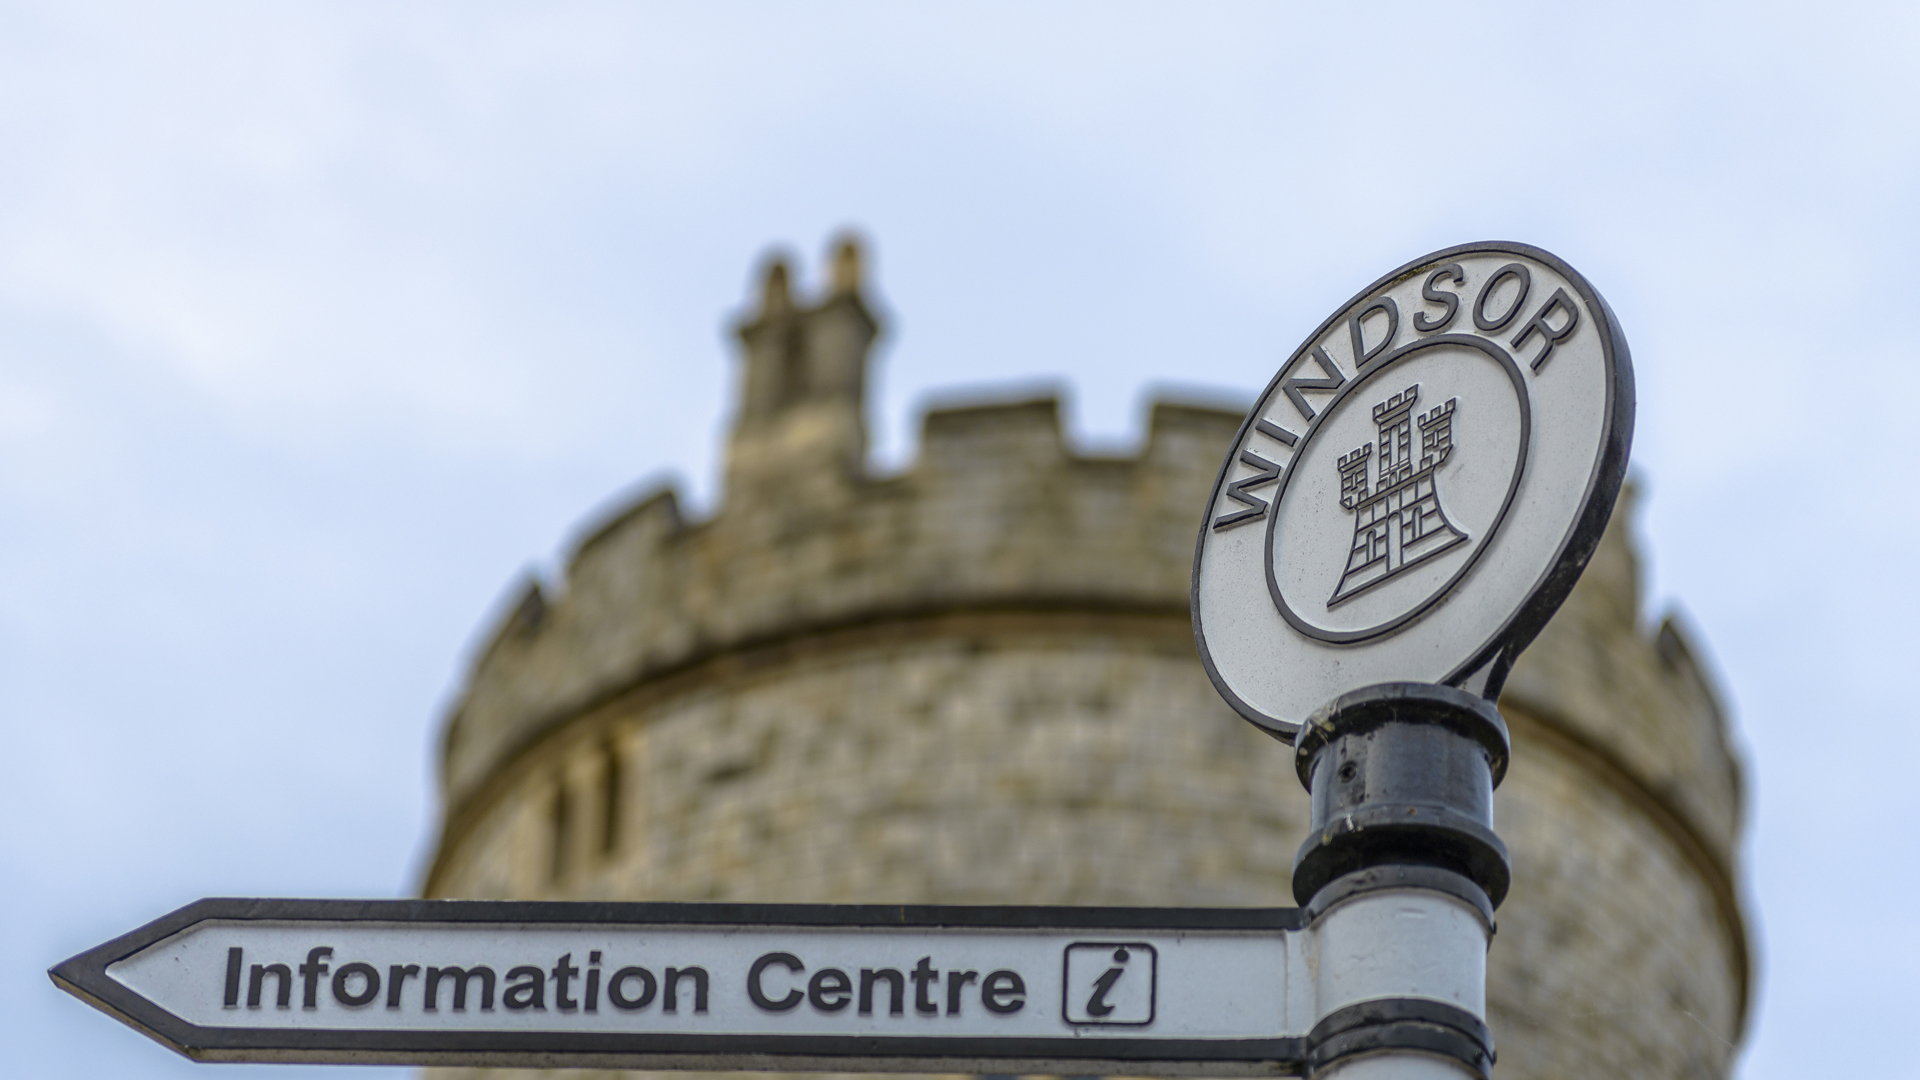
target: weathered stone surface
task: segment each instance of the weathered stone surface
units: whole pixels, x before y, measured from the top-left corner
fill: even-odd
[[[942,410],[926,417],[920,461],[899,477],[863,473],[858,374],[874,330],[849,273],[820,307],[799,308],[776,280],[743,333],[749,355],[724,504],[708,522],[683,522],[669,492],[642,500],[582,542],[555,597],[530,588],[478,661],[446,731],[446,824],[425,891],[433,896],[869,902],[1283,905],[1307,810],[1286,750],[1232,715],[1212,690],[1195,656],[1186,609],[1192,545],[1206,491],[1239,417],[1216,410],[1159,404],[1138,458],[1089,460],[1065,447],[1051,399]],[[1720,709],[1676,626],[1642,626],[1633,553],[1618,519],[1587,577],[1514,673],[1503,706],[1515,729],[1515,763],[1498,799],[1498,826],[1514,852],[1515,882],[1491,956],[1490,1007],[1505,1078],[1726,1076],[1740,1034],[1747,984],[1746,938],[1730,877],[1739,828],[1739,782]]]

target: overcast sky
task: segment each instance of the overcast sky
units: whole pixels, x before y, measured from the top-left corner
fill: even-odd
[[[1064,387],[1075,438],[1109,448],[1137,440],[1146,396],[1166,389],[1245,402],[1320,319],[1382,272],[1436,247],[1491,238],[1541,244],[1582,270],[1617,310],[1636,359],[1649,618],[1677,606],[1704,640],[1733,706],[1751,785],[1744,877],[1761,973],[1743,1076],[1911,1075],[1919,844],[1913,838],[1916,505],[1915,258],[1920,222],[1920,28],[1912,5],[1474,5],[1116,5],[80,4],[0,3],[0,1032],[0,1069],[33,1078],[320,1076],[321,1070],[193,1066],[52,989],[45,967],[201,895],[405,896],[418,886],[433,823],[433,735],[475,639],[519,574],[550,571],[586,522],[639,486],[670,478],[696,506],[711,505],[733,361],[726,333],[768,248],[789,247],[813,283],[830,237],[849,225],[866,235],[889,332],[877,370],[878,461],[905,462],[927,396],[1016,379]]]

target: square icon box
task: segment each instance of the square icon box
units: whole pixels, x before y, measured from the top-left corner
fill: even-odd
[[[1155,1014],[1157,970],[1157,951],[1145,942],[1076,942],[1065,948],[1062,1017],[1071,1025],[1112,1025],[1143,1026],[1151,1024]]]

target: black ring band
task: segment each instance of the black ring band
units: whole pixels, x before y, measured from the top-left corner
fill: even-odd
[[[1495,906],[1503,901],[1510,887],[1511,871],[1506,846],[1489,827],[1444,807],[1379,802],[1345,814],[1310,835],[1297,853],[1292,881],[1295,900],[1304,906],[1337,879],[1378,867],[1421,866],[1453,871],[1473,880]]]
[[[1363,1002],[1341,1008],[1321,1019],[1308,1036],[1307,1075],[1312,1076],[1348,1058],[1367,1053],[1393,1050],[1431,1053],[1457,1061],[1479,1080],[1488,1080],[1496,1058],[1490,1032],[1483,1021],[1466,1010],[1431,999],[1394,998]]]
[[[1497,788],[1504,777],[1512,747],[1505,722],[1492,702],[1457,688],[1423,683],[1383,683],[1348,692],[1316,711],[1295,737],[1295,767],[1303,785],[1311,787],[1310,772],[1314,756],[1337,736],[1364,732],[1380,725],[1395,722],[1437,723],[1479,743],[1487,751],[1493,786]]]

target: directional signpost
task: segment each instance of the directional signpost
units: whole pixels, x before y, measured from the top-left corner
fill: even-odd
[[[1510,876],[1506,849],[1491,827],[1492,794],[1507,769],[1508,733],[1493,703],[1515,659],[1571,591],[1609,520],[1628,459],[1634,404],[1630,356],[1612,313],[1587,282],[1552,254],[1519,244],[1485,243],[1442,250],[1388,273],[1319,326],[1281,368],[1244,421],[1214,486],[1196,550],[1191,602],[1200,657],[1220,694],[1250,722],[1295,746],[1295,769],[1311,794],[1311,833],[1294,860],[1293,890],[1321,938],[1356,942],[1352,953],[1324,955],[1308,1040],[1308,1072],[1347,1080],[1486,1077],[1494,1055],[1484,1009],[1484,956]],[[1472,984],[1451,997],[1428,984],[1437,963],[1466,979],[1473,954]],[[1391,942],[1369,936],[1373,924],[1403,917],[1407,936]],[[1485,922],[1438,917],[1442,911],[1483,913]]]
[[[1295,860],[1293,909],[1177,909],[416,901],[203,900],[58,965],[49,974],[64,989],[195,1060],[542,1067],[1170,1075],[1306,1075],[1346,1080],[1487,1079],[1494,1051],[1484,1018],[1486,954],[1509,879],[1506,851],[1491,827],[1492,794],[1507,767],[1507,731],[1492,703],[1514,659],[1564,599],[1599,540],[1624,473],[1633,409],[1630,363],[1612,314],[1585,280],[1550,254],[1516,244],[1477,244],[1437,252],[1385,276],[1326,321],[1285,364],[1242,425],[1210,497],[1194,560],[1193,611],[1201,657],[1220,694],[1250,721],[1294,746],[1294,768],[1311,795],[1312,831]]]
[[[1293,909],[1157,909],[436,901],[214,900],[201,901],[54,968],[56,983],[196,1060],[697,1069],[1263,1075],[1304,1060],[1311,935]]]

